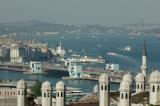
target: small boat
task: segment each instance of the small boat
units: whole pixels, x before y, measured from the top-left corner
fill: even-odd
[[[131,47],[129,46],[127,46],[122,50],[130,52],[131,51]]]

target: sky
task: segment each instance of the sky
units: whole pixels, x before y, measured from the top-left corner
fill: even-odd
[[[0,22],[12,22],[17,21],[36,20],[40,20],[54,23],[65,24],[94,24],[105,25],[126,24],[135,24],[140,23],[143,18],[145,24],[146,23],[160,23],[160,0],[0,0]]]

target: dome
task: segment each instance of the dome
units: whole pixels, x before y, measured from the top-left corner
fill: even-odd
[[[119,91],[124,91],[129,92],[130,91],[130,87],[129,82],[126,82],[122,81],[120,85]]]
[[[102,73],[104,74],[100,75],[99,79],[99,83],[103,84],[103,83],[107,84],[105,83],[109,83],[109,79],[107,74],[106,73]]]
[[[157,69],[156,71],[152,72],[150,76],[149,82],[152,83],[160,83],[160,73]]]
[[[145,78],[143,74],[142,73],[138,73],[135,78],[136,83],[139,82],[140,83],[144,83],[145,82]]]
[[[62,92],[65,88],[65,85],[63,81],[60,81],[56,83],[56,90],[59,90],[57,91],[62,90]]]
[[[132,75],[131,77],[130,73],[128,73],[123,76],[123,80],[121,81],[125,82],[129,82],[130,85],[132,82]]]
[[[21,80],[17,82],[17,88],[24,89],[26,88],[26,84],[24,80],[22,78]]]
[[[46,82],[43,82],[41,90],[51,90],[52,89],[51,85],[49,81],[44,81]]]

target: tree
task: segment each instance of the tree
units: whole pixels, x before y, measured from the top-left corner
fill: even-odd
[[[35,83],[31,88],[32,93],[33,91],[33,97],[35,98],[39,96],[41,96],[41,85],[43,85],[39,82]]]

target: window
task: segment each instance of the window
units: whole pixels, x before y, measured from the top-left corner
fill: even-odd
[[[103,85],[101,85],[101,90],[103,90]]]
[[[107,85],[105,85],[105,90],[107,90]]]
[[[143,89],[143,84],[141,84],[141,89]]]
[[[126,100],[128,98],[128,94],[126,92]]]
[[[153,92],[155,92],[155,86],[153,84],[152,91]]]
[[[49,91],[48,93],[48,98],[49,96]]]
[[[23,89],[21,95],[24,95],[24,92]]]
[[[20,91],[18,91],[18,95],[20,95]]]
[[[46,97],[46,93],[44,91],[44,97]]]
[[[160,88],[158,84],[157,91],[158,93],[160,90]]]
[[[137,89],[139,89],[139,84],[137,84]]]
[[[61,92],[61,97],[63,97],[63,92]]]
[[[121,95],[121,99],[123,99],[123,92]]]

